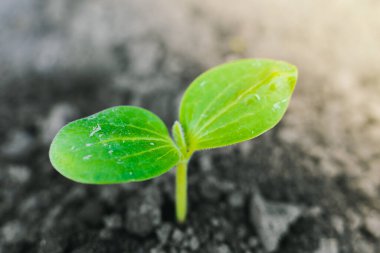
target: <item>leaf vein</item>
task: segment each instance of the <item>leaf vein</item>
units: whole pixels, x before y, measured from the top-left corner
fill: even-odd
[[[216,128],[211,131],[204,134],[198,137],[201,138],[205,136],[209,135],[219,130],[234,124],[234,123],[238,122],[242,119],[250,116],[253,116],[257,113],[248,113],[250,114],[246,114],[232,121],[227,124],[220,127]],[[207,141],[210,139],[206,139],[203,141]]]
[[[248,77],[252,75],[252,73],[250,73],[242,76],[233,82],[232,82],[225,87],[225,89],[216,96],[210,102],[206,107],[200,114],[201,115],[207,113],[210,109],[217,101],[220,98],[228,91],[230,87],[232,87],[237,83],[244,79],[244,78]],[[193,126],[194,129],[196,129],[201,121],[202,119],[202,117],[199,117],[199,118]]]
[[[170,153],[176,150],[173,149],[171,150],[170,150],[163,155],[157,158],[156,160],[160,160],[161,159]]]
[[[164,148],[170,147],[172,145],[166,145],[162,146],[146,150],[144,150],[144,151],[132,154],[130,154],[120,157],[120,159],[126,159],[137,156],[144,154],[149,153],[153,151],[158,150]]]
[[[104,140],[101,141],[96,144],[102,144],[111,142],[120,141],[164,141],[168,142],[169,141],[168,139],[158,138],[146,138],[132,137],[130,138],[123,137],[119,138],[112,138]]]
[[[238,96],[239,97],[227,106],[223,108],[220,112],[216,114],[205,123],[194,135],[194,137],[200,138],[200,136],[197,136],[200,132],[206,128],[212,123],[225,114],[230,108],[234,106],[247,94],[256,88],[261,84],[265,82],[269,78],[278,74],[277,72],[272,72],[274,73],[271,73],[261,81],[255,84],[250,88],[245,91]]]

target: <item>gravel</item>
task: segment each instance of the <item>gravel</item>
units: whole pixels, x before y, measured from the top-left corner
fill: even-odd
[[[365,222],[365,226],[368,231],[375,237],[380,239],[380,216],[373,213],[366,217]]]
[[[333,239],[328,239],[322,238],[320,242],[320,246],[319,249],[314,253],[339,253],[338,244],[337,240]]]
[[[126,229],[131,233],[143,237],[148,235],[153,232],[156,227],[161,224],[161,211],[160,190],[153,188],[149,188],[137,196],[134,196],[130,198],[127,205],[126,220]]]
[[[33,142],[35,141],[31,135],[24,131],[20,130],[16,130],[12,132],[11,132],[8,137],[6,141],[3,145],[0,150],[2,155],[5,157],[17,160],[18,159],[24,159],[28,156],[30,155],[33,150]]]
[[[250,207],[251,220],[262,242],[265,249],[269,252],[275,251],[278,247],[279,242],[283,235],[289,230],[289,226],[293,223],[299,218],[302,213],[302,208],[294,205],[265,201],[257,190],[252,196]]]

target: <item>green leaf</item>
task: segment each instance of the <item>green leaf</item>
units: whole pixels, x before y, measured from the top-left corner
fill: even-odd
[[[297,80],[297,70],[295,66],[280,61],[253,59],[247,59],[225,64],[215,67],[196,78],[185,93],[181,103],[180,112],[180,121],[184,129],[186,140],[191,151],[226,146],[251,139],[267,131],[279,122],[286,110]]]
[[[163,174],[177,164],[180,158],[180,152],[171,139],[164,123],[154,114],[144,109],[130,106],[120,106],[107,109],[91,116],[72,122],[61,129],[53,141],[49,153],[52,164],[60,173],[68,178],[82,183],[101,184],[107,184],[146,180]]]

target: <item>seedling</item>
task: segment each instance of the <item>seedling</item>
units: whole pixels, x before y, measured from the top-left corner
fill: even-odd
[[[179,108],[179,120],[174,123],[172,130],[172,139],[163,121],[150,111],[135,106],[119,106],[110,108],[88,117],[70,123],[61,129],[51,144],[49,155],[53,165],[61,174],[70,179],[81,183],[96,184],[110,184],[143,181],[159,176],[176,166],[176,214],[178,222],[185,222],[187,210],[187,165],[193,153],[197,151],[231,145],[251,139],[265,132],[277,124],[285,113],[297,79],[297,70],[295,66],[279,61],[255,59],[245,59],[221,65],[207,71],[194,80],[184,94]]]

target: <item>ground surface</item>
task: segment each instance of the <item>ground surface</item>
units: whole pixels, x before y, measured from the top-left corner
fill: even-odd
[[[93,252],[208,252],[227,253],[231,252],[326,253],[380,253],[380,73],[380,3],[376,1],[252,1],[162,1],[140,0],[125,1],[1,0],[0,5],[0,252],[76,253]],[[173,203],[173,172],[145,183],[108,186],[87,186],[70,182],[52,169],[48,159],[48,148],[51,140],[60,127],[69,121],[113,105],[130,104],[142,106],[156,112],[170,126],[177,116],[176,108],[184,90],[192,79],[209,67],[228,60],[243,57],[262,57],[288,60],[299,67],[300,79],[288,113],[284,119],[275,129],[252,141],[235,146],[196,154],[191,162],[189,174],[190,210],[188,221],[183,227],[174,222]]]

